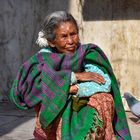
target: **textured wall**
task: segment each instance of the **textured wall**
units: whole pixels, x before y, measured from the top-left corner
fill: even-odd
[[[120,81],[121,85],[121,92],[129,91],[131,92],[139,98],[140,98],[140,93],[139,95],[140,87],[140,45],[139,47],[140,41],[140,26],[139,28],[140,20],[140,1],[138,0],[124,0],[120,1],[114,0],[115,1],[107,0],[102,1],[94,0],[86,0],[81,2],[81,10],[83,14],[82,16],[83,34],[83,41],[86,42],[94,42],[100,46],[106,53],[111,61],[112,65],[117,77]]]
[[[83,0],[79,1],[77,0],[77,5],[73,0],[72,5],[70,10],[72,11],[77,18],[79,22],[81,32],[80,33],[82,42],[93,42],[100,46],[104,50],[108,57],[111,63],[117,78],[120,82],[120,89],[122,94],[127,91],[131,92],[135,96],[140,99],[140,57],[140,26],[139,28],[140,22],[140,0],[124,0],[120,1],[116,0],[112,1],[113,0],[105,0],[101,1],[95,0]],[[127,110],[127,105],[124,100],[124,104]],[[75,10],[72,9],[75,8]]]
[[[33,2],[30,0],[18,1],[20,0],[1,0],[0,3],[0,55],[0,90],[1,94],[6,94],[11,86],[11,83],[17,72],[17,69],[22,62],[29,57],[31,53],[35,52],[36,48],[33,47],[34,44],[35,34],[43,15],[45,15],[41,13],[45,10],[43,6],[46,5],[45,0],[41,2],[37,2],[37,0]]]
[[[56,1],[52,0],[0,0],[0,52],[0,101],[3,97],[1,95],[7,95],[8,93],[14,78],[15,78],[17,71],[20,65],[39,49],[39,48],[35,47],[35,41],[37,37],[37,34],[40,28],[41,23],[46,15],[51,12],[57,10],[64,10],[68,9],[69,1],[62,0]]]
[[[39,49],[34,46],[35,40],[37,36],[37,32],[39,31],[40,24],[44,17],[49,13],[56,10],[66,10],[71,12],[77,20],[79,25],[80,31],[81,42],[85,43],[89,42],[93,42],[100,46],[104,50],[112,64],[114,70],[117,77],[120,81],[121,85],[121,92],[130,91],[140,99],[140,93],[139,95],[140,87],[140,46],[140,26],[139,28],[140,20],[140,0],[120,0],[122,1],[114,0],[101,0],[103,1],[95,0],[40,0],[21,0],[23,1],[15,0],[0,0],[0,64],[0,92],[4,94],[8,92],[11,86],[11,84],[17,72],[17,70],[20,64],[27,59],[34,53]]]

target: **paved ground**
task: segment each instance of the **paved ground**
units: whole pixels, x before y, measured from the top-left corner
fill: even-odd
[[[35,117],[33,110],[27,111],[22,111],[18,109],[14,108],[16,107],[8,103],[4,103],[0,102],[0,140],[34,140],[32,133],[34,128],[34,122],[35,124],[34,115]],[[129,112],[125,112],[127,113],[127,117],[129,125],[133,140],[140,140],[140,124],[137,124],[135,123],[137,119]]]

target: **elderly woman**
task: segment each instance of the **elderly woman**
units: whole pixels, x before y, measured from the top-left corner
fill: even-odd
[[[38,52],[38,53],[33,56],[21,66],[12,87],[10,94],[11,98],[20,109],[28,109],[34,107],[37,114],[34,135],[37,140],[90,140],[94,139],[99,140],[113,140],[118,139],[131,140],[131,138],[125,114],[123,107],[117,82],[108,59],[100,48],[94,44],[86,44],[84,45],[80,44],[78,32],[78,27],[76,22],[72,15],[63,11],[57,11],[46,17],[42,29],[39,33],[39,36],[37,40],[38,46],[45,47]]]

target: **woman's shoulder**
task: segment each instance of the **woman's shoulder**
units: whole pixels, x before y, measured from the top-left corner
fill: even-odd
[[[96,44],[94,43],[87,43],[85,44],[81,44],[81,47],[86,50],[92,50],[96,51],[100,53],[104,51]]]
[[[86,44],[81,44],[81,46],[88,48],[100,48],[97,44],[93,43],[84,43]]]
[[[46,47],[47,48],[42,48],[38,53],[46,52],[47,53],[52,53],[52,50],[50,48]]]

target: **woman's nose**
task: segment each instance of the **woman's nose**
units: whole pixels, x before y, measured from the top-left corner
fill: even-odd
[[[71,36],[70,35],[67,39],[67,43],[72,44],[73,42],[73,40]]]

